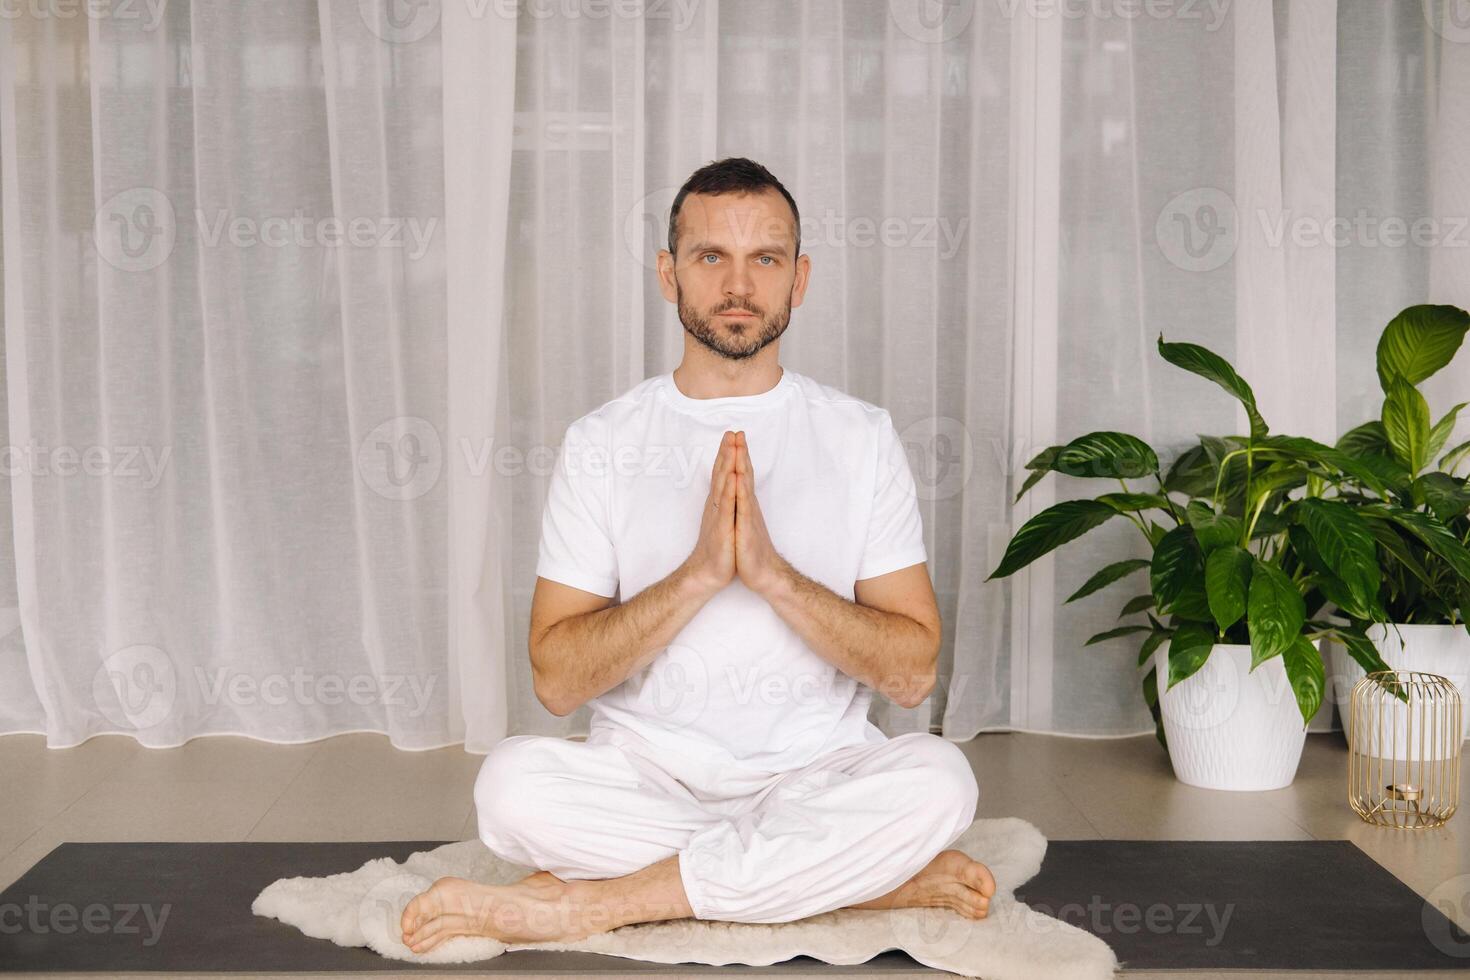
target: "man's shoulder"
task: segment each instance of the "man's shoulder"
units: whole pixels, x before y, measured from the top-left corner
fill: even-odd
[[[607,434],[621,423],[647,407],[655,396],[658,385],[662,382],[662,376],[655,375],[641,381],[622,393],[607,400],[570,422],[567,428],[567,435],[594,441],[605,441]]]
[[[832,417],[860,427],[880,428],[889,418],[888,410],[872,402],[834,386],[819,381],[809,376],[796,374],[794,377],[803,393],[808,405]]]

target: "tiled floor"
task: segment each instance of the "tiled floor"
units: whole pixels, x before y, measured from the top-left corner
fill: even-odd
[[[145,840],[312,840],[467,839],[475,835],[471,790],[482,758],[455,748],[415,753],[395,751],[381,735],[346,735],[302,745],[276,745],[235,737],[198,738],[177,749],[150,750],[123,736],[100,736],[71,749],[47,750],[40,735],[0,736],[0,889],[6,886],[62,841]],[[982,735],[961,745],[975,767],[981,790],[980,816],[1020,816],[1034,823],[1051,839],[1349,839],[1423,896],[1470,873],[1470,814],[1458,815],[1439,831],[1414,833],[1368,827],[1348,808],[1345,797],[1346,748],[1340,733],[1311,734],[1294,784],[1285,789],[1260,794],[1201,790],[1178,783],[1153,736],[1099,740],[1008,733]],[[1470,929],[1470,894],[1457,894],[1457,921]],[[1461,801],[1470,806],[1470,765],[1462,773]],[[1158,980],[1170,974],[1139,973]]]

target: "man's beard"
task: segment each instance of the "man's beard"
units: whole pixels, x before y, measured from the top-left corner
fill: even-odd
[[[685,330],[709,350],[729,360],[741,360],[751,357],[783,334],[789,325],[791,309],[789,299],[775,316],[766,316],[759,308],[747,303],[726,302],[708,316],[702,315],[685,303],[681,288],[676,283],[677,308],[679,318]],[[756,315],[752,317],[726,321],[745,325],[739,333],[714,325],[713,321],[718,314],[733,309],[744,309]]]

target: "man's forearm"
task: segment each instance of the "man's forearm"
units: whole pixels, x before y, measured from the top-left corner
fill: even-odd
[[[565,716],[590,699],[608,691],[653,661],[714,593],[682,566],[625,602],[556,622],[538,641],[532,659],[533,677],[537,694],[552,713]]]
[[[848,675],[869,686],[905,707],[915,706],[928,696],[935,680],[940,637],[915,619],[854,603],[804,575],[783,560],[781,571],[765,594],[768,603],[814,652]]]

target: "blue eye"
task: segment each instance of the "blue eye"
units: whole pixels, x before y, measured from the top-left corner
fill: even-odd
[[[774,262],[774,259],[770,256],[762,256],[759,258],[763,261],[769,260],[770,262]]]
[[[702,259],[717,258],[713,253],[707,253],[701,257]]]

